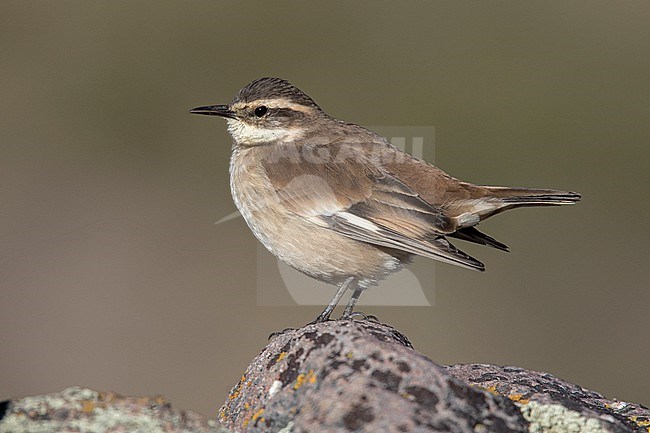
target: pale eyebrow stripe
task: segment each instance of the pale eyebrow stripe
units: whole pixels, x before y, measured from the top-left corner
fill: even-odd
[[[314,110],[314,108],[293,102],[287,99],[281,98],[276,98],[272,99],[259,99],[252,102],[256,105],[264,105],[270,108],[287,108],[292,110],[301,112],[306,113],[312,113]],[[233,104],[233,108],[245,107],[251,105],[251,103],[237,103]]]

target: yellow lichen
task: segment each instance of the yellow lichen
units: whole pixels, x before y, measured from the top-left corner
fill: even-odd
[[[295,391],[296,390],[298,389],[306,383],[310,383],[311,384],[316,383],[317,379],[313,369],[312,369],[307,373],[301,373],[299,374],[293,387]]]
[[[633,422],[640,427],[646,427],[646,430],[650,433],[650,420],[639,420],[639,417],[635,416],[632,416],[628,418]]]
[[[297,378],[296,381],[296,382],[293,387],[295,391],[296,390],[298,389],[303,385],[304,381],[305,375],[304,373],[300,373]]]
[[[253,415],[251,419],[252,421],[256,421],[257,419],[261,417],[265,410],[263,408],[261,409],[260,409]]]
[[[494,395],[500,395],[500,394],[497,390],[496,385],[492,385],[494,386],[486,387],[480,387],[487,391],[493,394]]]
[[[509,399],[515,402],[517,402],[521,404],[525,404],[529,403],[529,399],[527,399],[523,398],[523,394],[512,394],[507,396]]]
[[[245,375],[242,375],[242,376],[238,384],[233,388],[228,396],[229,400],[233,400],[237,398],[239,395],[240,390],[243,384],[243,383],[246,379]]]
[[[264,412],[266,410],[262,409],[260,409],[255,413],[254,413],[250,419],[245,419],[243,422],[243,426],[246,428],[251,421],[256,422],[258,419],[263,422],[265,418],[260,418]]]
[[[284,352],[284,351],[280,353],[276,359],[276,362],[280,362],[282,360],[287,356],[287,352]]]
[[[95,405],[92,401],[86,400],[83,403],[82,407],[82,411],[88,413],[88,412],[92,412],[95,407]]]

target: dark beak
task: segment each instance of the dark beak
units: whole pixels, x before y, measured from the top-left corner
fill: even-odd
[[[227,118],[235,119],[236,117],[235,112],[231,111],[228,105],[214,105],[212,106],[208,106],[198,107],[191,110],[190,109],[190,113],[196,114],[211,115],[219,116]]]

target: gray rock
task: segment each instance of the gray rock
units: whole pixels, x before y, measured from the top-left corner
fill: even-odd
[[[482,364],[458,364],[446,367],[448,372],[467,383],[485,388],[507,397],[517,404],[525,418],[531,423],[531,431],[538,432],[629,432],[648,433],[650,429],[650,411],[641,405],[608,399],[597,393],[559,379],[547,373],[531,371],[516,367],[505,367]]]
[[[439,366],[413,349],[407,338],[389,326],[369,321],[347,320],[313,324],[277,335],[252,362],[221,408],[219,420],[228,430],[196,413],[175,409],[164,397],[125,397],[118,394],[74,387],[58,393],[0,402],[0,433],[87,432],[171,433],[344,432],[516,432],[553,433],[650,432],[650,410],[640,405],[606,399],[601,395],[546,374],[517,368],[478,364],[468,365]]]
[[[84,388],[72,387],[57,393],[24,398],[10,401],[0,405],[0,433],[119,433],[228,433],[229,431],[219,426],[215,421],[211,421],[196,413],[176,409],[163,397],[126,397],[110,392],[99,392]]]
[[[276,336],[252,362],[220,411],[220,421],[226,426],[241,432],[463,432],[528,432],[528,423],[515,405],[507,398],[477,387],[470,386],[455,378],[444,369],[414,350],[406,338],[391,327],[373,322],[347,320],[308,325],[301,329],[288,331]]]

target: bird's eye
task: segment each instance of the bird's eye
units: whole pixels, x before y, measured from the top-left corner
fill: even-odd
[[[261,117],[265,115],[268,111],[268,109],[266,106],[262,105],[255,108],[254,113],[257,117]]]

